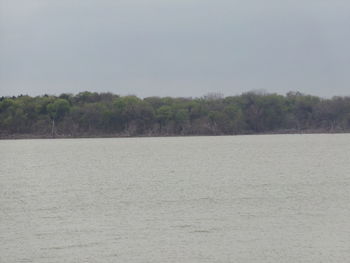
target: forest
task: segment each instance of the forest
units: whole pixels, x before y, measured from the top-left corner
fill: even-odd
[[[248,134],[284,133],[341,132],[348,132],[350,128],[350,97],[344,97],[322,98],[297,92],[290,92],[285,95],[274,94],[263,92],[249,92],[234,96],[224,96],[218,93],[211,93],[203,97],[193,98],[154,97],[140,98],[133,96],[121,96],[110,93],[83,92],[76,94],[62,94],[58,96],[46,95],[33,97],[25,95],[10,97],[0,97],[0,138],[95,137],[150,136],[201,135],[225,135]]]

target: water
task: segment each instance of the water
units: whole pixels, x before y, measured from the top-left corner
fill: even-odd
[[[125,263],[206,262],[348,262],[350,254],[350,135],[274,135],[268,136],[205,137],[102,139],[32,140],[0,141],[0,263],[35,262],[41,263],[60,262],[121,262]]]

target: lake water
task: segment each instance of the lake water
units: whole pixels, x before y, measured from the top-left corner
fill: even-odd
[[[87,139],[29,140],[0,141],[0,263],[25,262],[49,263],[54,262],[109,262],[136,263],[251,262],[349,262],[350,256],[350,135],[265,135],[259,136]]]

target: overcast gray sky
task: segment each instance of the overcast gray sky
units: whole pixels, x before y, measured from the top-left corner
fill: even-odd
[[[151,96],[201,96],[209,92],[220,92],[226,95],[235,95],[246,91],[260,89],[283,94],[291,90],[327,97],[335,95],[350,95],[350,1],[345,0],[154,0],[0,0],[0,95],[17,95],[22,93],[30,95],[72,93],[83,91],[108,91],[123,95],[134,94],[142,97]]]

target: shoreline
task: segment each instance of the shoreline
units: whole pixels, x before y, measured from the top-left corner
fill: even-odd
[[[10,140],[45,139],[92,139],[115,138],[156,138],[179,137],[202,137],[209,136],[207,137],[222,136],[238,136],[261,135],[292,135],[323,134],[346,134],[350,133],[350,131],[341,131],[311,130],[296,131],[294,130],[287,130],[285,131],[266,132],[258,133],[248,133],[226,134],[183,134],[185,135],[177,134],[160,134],[140,135],[106,134],[92,134],[70,135],[56,135],[53,137],[50,135],[21,134],[14,134],[0,135],[0,140]]]

